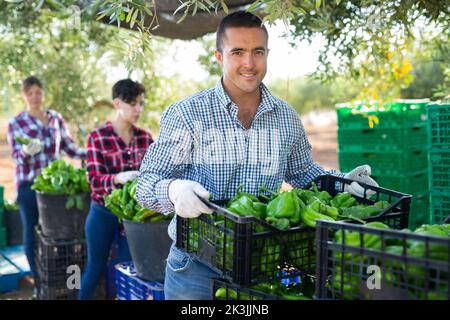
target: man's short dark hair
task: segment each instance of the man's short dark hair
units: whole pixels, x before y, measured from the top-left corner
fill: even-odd
[[[26,92],[27,91],[34,85],[38,86],[40,89],[44,89],[43,88],[42,82],[36,77],[34,76],[30,76],[28,77],[22,81],[22,88],[21,86],[22,91]]]
[[[238,11],[231,13],[224,17],[220,23],[217,29],[216,36],[216,48],[222,53],[223,39],[227,28],[233,28],[233,27],[237,28],[241,27],[248,28],[261,28],[265,33],[268,39],[268,34],[267,30],[263,24],[261,19],[257,16],[249,12],[245,11]]]
[[[130,79],[124,79],[115,83],[112,89],[112,99],[119,98],[125,102],[128,103],[135,101],[138,96],[145,93],[145,89],[143,85]]]

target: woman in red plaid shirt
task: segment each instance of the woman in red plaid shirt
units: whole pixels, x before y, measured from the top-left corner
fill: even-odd
[[[34,260],[35,226],[38,222],[38,211],[35,191],[31,189],[35,177],[39,175],[41,170],[46,167],[53,161],[59,159],[61,150],[74,159],[86,159],[86,150],[77,147],[73,140],[62,116],[54,110],[42,109],[43,97],[43,86],[40,80],[34,76],[30,76],[23,81],[21,93],[26,105],[26,110],[9,120],[8,129],[8,139],[12,149],[12,156],[16,164],[15,178],[17,193],[17,197],[23,228],[23,241],[25,251],[32,275],[36,277],[36,268]],[[29,143],[25,145],[18,142],[18,137],[30,139]]]
[[[89,180],[92,192],[91,196],[92,200],[85,227],[88,255],[87,264],[82,278],[79,299],[91,299],[94,293],[100,278],[106,267],[112,243],[119,228],[118,219],[104,205],[104,197],[116,188],[137,177],[140,164],[149,146],[153,141],[150,133],[136,127],[135,124],[138,120],[142,111],[145,90],[142,85],[129,79],[117,81],[112,90],[113,105],[116,111],[115,118],[112,122],[107,122],[100,128],[95,130],[89,135],[87,148],[88,152],[87,168]],[[131,260],[126,238],[118,236],[118,262]]]

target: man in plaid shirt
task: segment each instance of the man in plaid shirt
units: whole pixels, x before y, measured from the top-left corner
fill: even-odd
[[[284,180],[296,187],[304,187],[317,177],[326,173],[344,175],[333,170],[326,171],[314,162],[311,155],[311,148],[298,115],[287,103],[273,96],[262,82],[267,68],[268,34],[260,19],[250,13],[242,11],[229,14],[221,22],[217,31],[215,57],[222,66],[223,76],[215,88],[203,91],[174,104],[167,109],[162,117],[158,139],[149,149],[142,163],[136,195],[141,205],[163,213],[174,212],[183,218],[195,218],[204,213],[213,212],[200,198],[207,200],[212,193],[213,200],[229,200],[234,196],[239,185],[243,184],[242,191],[258,195],[258,188],[263,185],[272,190],[278,189]],[[211,278],[221,276],[205,264],[179,249],[173,244],[167,259],[164,289],[166,299],[212,299]],[[345,176],[369,184],[377,184],[369,177],[370,171],[366,165]],[[176,216],[169,226],[169,235],[176,240]],[[363,189],[358,185],[353,185],[350,191],[359,192]]]
[[[24,247],[32,275],[36,277],[36,268],[34,260],[34,249],[35,237],[34,228],[38,221],[38,211],[35,191],[30,189],[34,180],[40,173],[41,169],[47,167],[51,162],[60,158],[61,150],[74,159],[86,159],[86,151],[76,146],[62,116],[54,110],[42,109],[43,86],[37,77],[31,76],[24,80],[22,86],[22,96],[26,104],[26,110],[10,120],[8,127],[8,140],[12,148],[12,156],[16,164],[15,181],[18,195],[17,199],[22,221],[24,240]],[[28,144],[19,143],[18,138],[30,139]]]

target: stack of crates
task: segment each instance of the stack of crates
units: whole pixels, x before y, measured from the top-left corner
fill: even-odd
[[[36,236],[35,259],[37,274],[35,280],[37,292],[37,296],[39,300],[76,300],[78,295],[81,276],[86,260],[86,244],[84,239],[55,239],[45,236],[39,226],[36,226]]]
[[[4,187],[2,186],[0,186],[0,248],[6,247],[7,239],[6,229],[4,221]]]
[[[413,196],[409,221],[409,227],[413,229],[422,224],[430,222],[428,176],[427,127],[427,120],[426,107],[429,100],[398,100],[392,103],[384,105],[379,102],[362,102],[337,105],[339,158],[341,172],[348,172],[360,165],[369,164],[372,170],[372,177],[378,182],[381,187],[390,189],[409,194]]]
[[[434,103],[427,106],[429,142],[429,176],[431,211],[431,219],[433,223],[442,223],[444,219],[450,215],[450,104],[444,104]]]
[[[141,279],[138,277],[134,266],[132,262],[122,262],[115,265],[115,272],[116,292],[118,300],[165,300],[164,291],[164,287],[163,283],[152,281],[148,281]]]

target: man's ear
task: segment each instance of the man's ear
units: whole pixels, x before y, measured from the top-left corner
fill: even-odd
[[[217,60],[222,67],[223,65],[223,56],[221,52],[217,49],[215,49],[214,54]]]
[[[119,98],[115,98],[114,100],[113,98],[112,104],[114,108],[114,109],[118,109],[119,108],[120,100]]]

